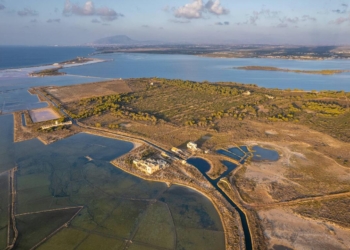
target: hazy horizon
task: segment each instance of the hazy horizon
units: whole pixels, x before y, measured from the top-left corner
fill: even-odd
[[[136,41],[156,41],[168,43],[219,44],[256,44],[287,45],[345,45],[350,44],[350,5],[345,1],[335,1],[323,0],[316,3],[312,0],[280,1],[276,0],[254,1],[254,3],[247,1],[213,0],[154,0],[150,2],[136,0],[127,2],[120,0],[110,1],[106,0],[94,1],[59,0],[42,2],[38,0],[16,1],[0,0],[0,20],[2,24],[0,28],[1,36],[0,45],[53,45],[68,46],[89,44],[101,38],[118,35],[125,35]]]

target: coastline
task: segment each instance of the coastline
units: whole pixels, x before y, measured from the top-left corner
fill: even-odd
[[[15,75],[10,77],[14,77],[29,77],[27,78],[36,77],[41,77],[39,76],[28,76],[32,73],[45,70],[62,69],[83,66],[89,64],[101,63],[109,61],[109,60],[98,59],[96,58],[91,58],[94,60],[88,62],[71,64],[61,65],[56,65],[52,64],[36,66],[28,67],[16,68],[0,69],[0,80],[1,78],[5,78],[8,76],[1,76],[2,73],[11,73]]]
[[[225,204],[225,200],[221,197],[217,190],[209,185],[209,189],[213,190],[204,191],[199,188],[192,180],[187,182],[178,178],[166,179],[166,174],[161,177],[152,175],[147,175],[143,173],[136,170],[132,172],[131,167],[126,167],[122,162],[123,158],[132,153],[135,150],[131,150],[131,151],[123,156],[117,158],[111,161],[110,163],[119,169],[127,173],[137,177],[148,181],[164,183],[169,187],[172,185],[176,185],[185,187],[193,190],[199,193],[208,199],[212,203],[218,214],[221,220],[221,221],[225,236],[225,241],[226,249],[245,249],[243,228],[242,227],[238,213],[235,209],[230,206],[222,206],[222,204]],[[240,237],[238,239],[232,235],[236,231]],[[196,169],[194,168],[191,170],[197,171],[201,176],[204,180],[204,176]],[[166,169],[165,171],[171,172]],[[169,168],[175,168],[173,166]],[[180,172],[183,173],[184,170]],[[234,221],[236,223],[231,223]],[[179,173],[179,171],[175,173]]]

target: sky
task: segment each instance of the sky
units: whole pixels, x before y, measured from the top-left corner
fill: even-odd
[[[284,44],[307,45],[350,45],[350,0],[149,0],[95,0],[91,1],[81,0],[0,0],[0,45],[79,45],[91,43],[98,39],[116,35],[125,35],[134,40],[143,41],[155,41],[179,43],[192,43],[209,44],[213,43],[248,44]]]

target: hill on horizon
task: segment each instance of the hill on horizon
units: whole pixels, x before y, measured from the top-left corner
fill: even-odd
[[[105,45],[115,44],[124,45],[130,45],[139,43],[140,42],[136,41],[125,35],[117,35],[115,36],[107,37],[100,39],[99,39],[94,42],[94,44]]]

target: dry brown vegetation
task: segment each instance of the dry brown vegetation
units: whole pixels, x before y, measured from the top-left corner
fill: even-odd
[[[293,209],[294,212],[303,216],[314,219],[322,220],[337,224],[338,225],[350,229],[350,215],[349,211],[350,205],[350,197],[345,198],[320,201],[315,201],[301,204]]]
[[[233,200],[247,209],[248,219],[252,221],[253,233],[252,237],[263,250],[265,240],[263,234],[268,235],[267,239],[270,248],[280,245],[294,247],[290,235],[282,240],[275,235],[286,222],[271,227],[270,217],[274,214],[261,212],[262,208],[271,206],[275,207],[293,205],[293,211],[302,215],[299,219],[301,224],[305,223],[305,217],[310,217],[313,209],[317,210],[316,205],[305,206],[305,202],[295,205],[299,199],[314,197],[326,197],[333,194],[350,192],[350,131],[348,127],[350,116],[348,99],[350,94],[342,92],[309,92],[259,88],[253,85],[245,85],[233,83],[220,83],[216,85],[176,80],[154,79],[130,79],[125,82],[132,92],[119,97],[108,97],[108,93],[98,92],[104,97],[94,100],[81,100],[77,98],[69,99],[68,93],[74,93],[66,86],[64,90],[66,96],[60,97],[60,88],[52,95],[69,112],[86,115],[79,121],[87,125],[101,127],[105,129],[112,128],[116,131],[135,135],[158,143],[168,149],[174,146],[182,148],[189,141],[195,141],[203,149],[215,150],[240,145],[259,145],[277,150],[282,158],[276,162],[248,162],[229,177],[235,192]],[[225,170],[219,162],[225,158],[214,154],[201,155],[212,163],[211,177],[216,177]],[[333,220],[336,216],[336,212],[327,217],[324,211],[328,211],[333,203],[324,203],[313,219]],[[345,212],[346,203],[343,198],[337,201]],[[344,225],[349,223],[349,218],[343,215]],[[304,242],[299,242],[297,246],[309,246]],[[97,112],[84,112],[85,104],[87,109]],[[317,239],[322,245],[320,232]],[[107,103],[107,107],[99,107]],[[284,219],[282,215],[276,219]],[[120,101],[110,102],[119,98]],[[50,89],[43,90],[51,93]],[[331,246],[337,245],[330,242]],[[259,215],[254,214],[257,210]]]

